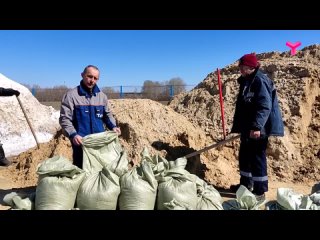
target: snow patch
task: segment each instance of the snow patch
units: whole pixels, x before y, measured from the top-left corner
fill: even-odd
[[[0,96],[0,140],[2,143],[6,156],[11,156],[16,155],[29,149],[36,146],[36,142],[33,136],[25,116],[18,101],[15,96],[6,97]],[[32,94],[29,89],[18,83],[6,77],[0,73],[0,87],[8,88],[12,88],[21,92],[19,98],[30,122],[32,127],[34,130],[38,140],[41,143],[50,141],[60,128],[59,119],[60,112],[55,110],[54,107],[42,105]]]

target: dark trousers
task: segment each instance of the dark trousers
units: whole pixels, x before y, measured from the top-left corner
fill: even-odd
[[[73,144],[72,143],[73,155],[73,164],[82,169],[83,161],[83,151],[81,146],[76,146]]]
[[[2,144],[0,141],[0,161],[5,159],[5,155],[4,150],[2,146]]]
[[[253,186],[253,193],[259,195],[263,194],[263,193],[268,191],[267,163],[266,155],[266,151],[268,143],[268,137],[262,137],[258,139],[254,139],[247,137],[241,136],[241,139],[239,155],[240,180],[240,184],[241,184],[249,188]]]

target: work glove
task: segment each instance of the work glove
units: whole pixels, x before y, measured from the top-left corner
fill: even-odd
[[[5,96],[12,96],[14,95],[19,96],[20,94],[20,92],[16,90],[9,88],[4,89],[2,91],[2,95]]]
[[[20,94],[21,93],[17,90],[15,90],[11,88],[10,89],[9,87],[11,96],[16,95],[18,97]]]
[[[15,95],[18,97],[20,94],[21,93],[17,90],[11,89],[11,90],[14,96]]]

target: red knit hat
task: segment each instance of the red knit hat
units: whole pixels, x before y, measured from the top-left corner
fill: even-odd
[[[243,65],[256,68],[257,67],[260,65],[256,57],[255,53],[250,53],[252,54],[246,54],[240,58],[239,63],[239,65]]]

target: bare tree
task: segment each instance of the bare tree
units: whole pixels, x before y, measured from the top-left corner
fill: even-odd
[[[102,88],[102,92],[103,92],[107,95],[109,99],[118,99],[120,98],[120,94],[119,90],[115,91],[117,90],[113,90],[115,89],[111,87],[104,87]]]
[[[55,86],[52,88],[41,88],[40,86],[36,85],[35,87],[35,84],[32,88],[33,92],[35,92],[35,96],[39,102],[52,102],[61,101],[62,98],[64,94],[68,91],[68,87],[64,85],[61,85]]]
[[[163,95],[164,91],[164,87],[163,86],[160,82],[157,81],[145,80],[142,89],[143,97],[151,99],[159,100],[157,99],[159,98]]]
[[[41,89],[41,86],[37,84],[33,84],[31,88],[34,89]]]
[[[59,86],[54,86],[53,89],[61,89],[68,90],[68,87],[65,85],[57,85]]]
[[[173,90],[173,95],[176,95],[182,92],[186,91],[186,84],[183,79],[179,78],[181,77],[176,77],[171,79],[170,79],[167,85],[172,86]]]

